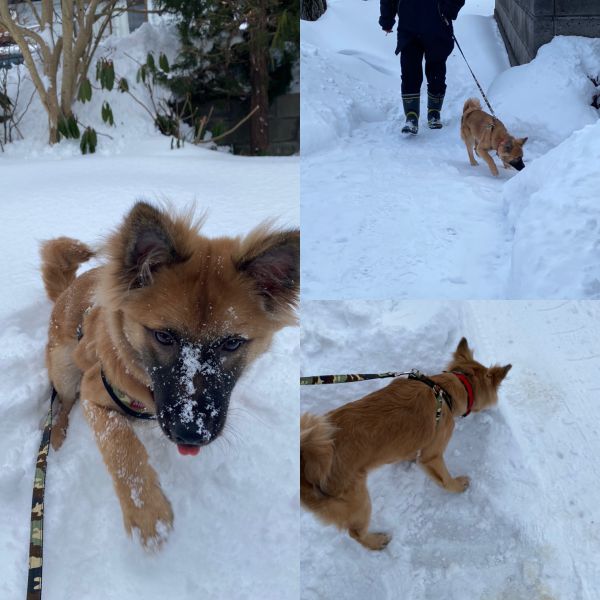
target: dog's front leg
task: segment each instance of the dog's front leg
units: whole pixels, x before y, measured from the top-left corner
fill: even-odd
[[[493,176],[499,176],[499,172],[495,164],[493,159],[488,152],[488,151],[482,148],[481,143],[477,148],[477,154],[487,163]]]
[[[97,384],[99,377],[94,377],[93,371],[86,373],[82,382],[81,396],[86,417],[94,433],[96,441],[113,481],[121,507],[126,531],[131,535],[132,530],[138,529],[143,545],[148,549],[157,549],[165,539],[173,524],[173,514],[170,503],[163,493],[156,472],[149,464],[146,450],[134,432],[127,417],[112,409],[102,405],[102,383]],[[90,398],[98,398],[100,403],[90,400]]]
[[[436,455],[425,460],[421,459],[420,463],[428,475],[439,485],[448,491],[456,493],[464,492],[469,487],[470,479],[466,476],[460,476],[453,479],[448,471],[444,460],[443,455]]]

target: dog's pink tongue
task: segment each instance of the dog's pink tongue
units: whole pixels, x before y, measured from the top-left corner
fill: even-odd
[[[181,455],[189,455],[194,456],[198,454],[200,450],[200,447],[191,445],[178,444],[177,446],[178,450]]]

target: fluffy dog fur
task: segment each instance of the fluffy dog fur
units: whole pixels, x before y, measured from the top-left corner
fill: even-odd
[[[103,264],[76,277],[77,268],[95,253],[79,241],[63,237],[43,243],[43,278],[48,296],[55,303],[50,324],[46,359],[50,378],[61,402],[51,441],[54,449],[59,450],[66,433],[69,411],[78,397],[82,397],[84,412],[114,483],[127,532],[138,529],[144,546],[156,547],[173,524],[173,513],[145,450],[126,415],[113,402],[101,382],[101,368],[112,386],[157,416],[163,432],[185,454],[196,454],[199,447],[215,440],[224,428],[230,394],[243,370],[269,347],[274,332],[295,322],[294,310],[299,292],[299,230],[279,231],[268,225],[259,226],[245,237],[207,239],[198,233],[199,225],[188,216],[173,216],[146,203],[137,203],[105,245]],[[77,330],[82,325],[83,337],[78,341]]]
[[[449,372],[430,377],[433,381],[441,385],[453,398],[453,412],[444,404],[441,419],[437,427],[435,421],[436,402],[431,388],[422,382],[408,379],[396,379],[386,387],[320,416],[305,413],[301,418],[301,465],[300,484],[302,504],[324,522],[336,525],[349,533],[352,538],[371,550],[379,550],[385,547],[391,538],[388,534],[369,532],[371,505],[366,483],[368,472],[385,464],[417,459],[427,474],[439,485],[448,491],[457,493],[465,491],[470,483],[467,476],[451,477],[442,456],[454,430],[454,416],[465,414],[468,400],[467,392],[458,378]],[[497,403],[497,389],[512,365],[485,367],[476,361],[464,337],[460,342],[447,369],[463,371],[472,384],[474,395],[473,411],[483,410]]]
[[[495,151],[502,161],[505,168],[513,167],[520,171],[524,167],[523,160],[523,146],[528,138],[515,138],[509,134],[502,122],[481,110],[481,106],[479,100],[472,98],[465,101],[461,123],[461,137],[466,146],[471,166],[478,166],[473,154],[473,148],[478,156],[484,159],[493,175],[497,176],[499,172],[489,151]]]

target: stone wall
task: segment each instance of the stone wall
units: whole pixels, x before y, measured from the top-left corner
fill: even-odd
[[[269,130],[270,144],[267,154],[274,155],[290,155],[300,152],[300,102],[299,93],[291,93],[278,96],[270,106],[269,117]],[[208,129],[217,124],[220,130],[225,131],[232,127],[249,113],[249,105],[240,101],[230,100],[222,100],[209,103],[200,107],[202,114],[207,114],[213,108],[212,118],[208,125]],[[235,154],[250,154],[250,131],[249,122],[246,122],[237,130],[218,143],[232,145]]]
[[[528,62],[534,58],[540,46],[549,42],[555,35],[576,35],[590,37],[600,37],[600,0],[495,0],[495,15],[512,64],[522,64]]]

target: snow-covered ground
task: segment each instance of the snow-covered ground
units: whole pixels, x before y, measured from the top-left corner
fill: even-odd
[[[421,600],[597,600],[600,587],[600,506],[599,475],[600,428],[596,415],[600,361],[600,304],[592,301],[477,301],[468,303],[392,301],[314,302],[302,303],[301,361],[303,375],[419,369],[433,374],[443,369],[460,336],[466,335],[478,359],[485,364],[512,362],[513,368],[500,390],[498,407],[457,421],[457,426],[445,456],[451,474],[471,476],[471,487],[462,495],[449,494],[434,484],[415,464],[403,463],[384,467],[370,474],[369,487],[373,504],[372,529],[393,533],[391,544],[381,553],[366,550],[345,534],[317,522],[311,513],[303,512],[301,519],[302,600],[345,598]],[[321,414],[385,385],[386,381],[303,387],[302,410]]]
[[[399,58],[395,56],[396,34],[386,36],[378,25],[379,3],[372,0],[330,0],[326,14],[315,23],[302,22],[302,151],[303,297],[307,299],[364,298],[489,298],[600,297],[600,251],[597,246],[598,224],[590,215],[600,184],[600,127],[598,111],[590,106],[595,88],[588,76],[599,75],[600,40],[583,38],[555,38],[530,64],[511,68],[493,16],[494,0],[468,0],[455,25],[455,34],[498,115],[515,137],[529,136],[525,149],[525,171],[501,170],[499,178],[492,177],[485,164],[472,168],[458,130],[464,100],[480,95],[457,48],[448,59],[448,88],[443,113],[444,129],[431,132],[422,118],[419,136],[406,140],[399,132],[404,120],[401,106]],[[586,268],[573,272],[572,263],[582,260]],[[425,113],[426,92],[423,84],[421,113]]]
[[[49,456],[44,541],[44,600],[201,598],[290,600],[298,597],[298,328],[288,328],[277,334],[272,348],[243,377],[234,391],[226,433],[195,458],[183,457],[157,428],[136,424],[175,512],[174,530],[161,552],[151,556],[125,534],[119,505],[110,478],[79,406],[75,407],[64,446]],[[284,226],[299,224],[299,158],[244,158],[191,146],[171,152],[167,139],[149,129],[133,130],[92,156],[81,156],[75,144],[63,143],[50,150],[34,140],[16,144],[0,157],[0,281],[0,435],[0,598],[8,600],[23,598],[26,589],[30,505],[35,461],[41,433],[40,425],[49,403],[49,386],[44,365],[44,349],[51,306],[44,293],[39,270],[38,241],[65,234],[94,244],[117,225],[136,199],[168,200],[181,209],[196,201],[198,211],[209,211],[204,231],[208,236],[243,234],[267,217]]]

